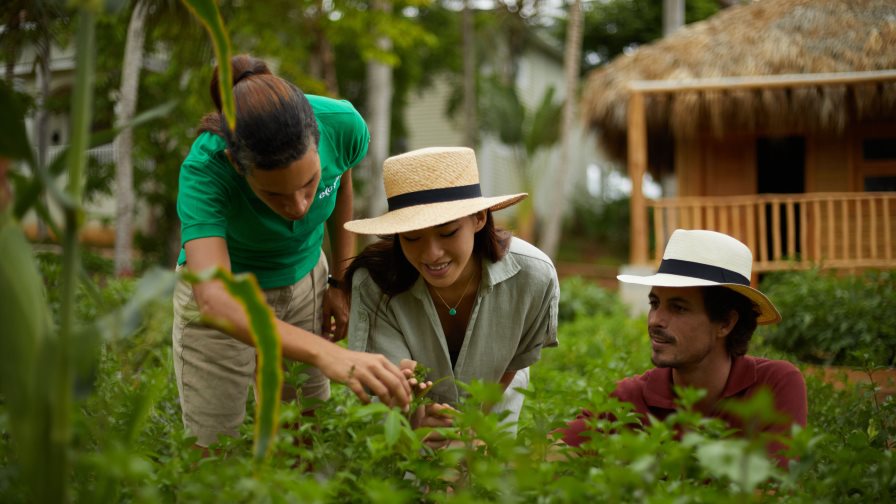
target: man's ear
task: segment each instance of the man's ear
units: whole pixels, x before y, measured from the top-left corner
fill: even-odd
[[[720,332],[719,336],[724,338],[731,332],[736,325],[739,319],[739,315],[737,310],[731,309],[728,313],[724,320],[721,321],[720,326]]]

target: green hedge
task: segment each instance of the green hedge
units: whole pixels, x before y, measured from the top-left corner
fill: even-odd
[[[567,277],[560,282],[560,289],[561,293],[558,314],[559,323],[571,322],[580,317],[591,317],[599,315],[624,315],[627,309],[616,294],[600,287],[596,284],[580,277]]]
[[[777,306],[783,317],[782,323],[762,329],[761,334],[769,346],[793,355],[804,362],[860,366],[869,365],[896,366],[896,271],[871,271],[857,276],[839,276],[829,272],[810,270],[771,274],[762,280],[761,288]]]

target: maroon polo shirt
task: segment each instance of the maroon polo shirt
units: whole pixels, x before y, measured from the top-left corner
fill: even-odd
[[[792,364],[785,361],[743,356],[733,360],[727,383],[722,394],[722,399],[746,399],[765,386],[772,392],[776,410],[788,417],[787,422],[764,426],[762,431],[786,432],[794,422],[805,427],[807,415],[807,399],[805,382],[799,370]],[[648,414],[662,421],[676,410],[671,368],[653,368],[643,374],[621,380],[611,395],[621,401],[631,403],[634,407],[634,411],[643,415],[642,423],[646,424],[650,421]],[[563,432],[563,441],[572,446],[578,446],[588,440],[580,434],[588,428],[586,419],[595,415],[589,411],[584,411],[559,432]],[[724,412],[714,412],[711,416],[724,419],[730,426],[740,429],[743,425],[742,420]],[[769,446],[770,453],[776,453],[781,446]]]

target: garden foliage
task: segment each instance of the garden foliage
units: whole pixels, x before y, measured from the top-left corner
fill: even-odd
[[[629,407],[607,397],[618,379],[649,368],[645,321],[629,319],[613,296],[579,281],[564,282],[559,348],[547,350],[534,368],[516,439],[482,406],[495,403],[501,392],[496,384],[465,383],[468,396],[458,407],[454,427],[439,431],[455,443],[435,451],[422,442],[430,429],[412,430],[403,412],[378,403],[362,405],[346,387],[334,386],[333,397],[308,416],[301,415],[307,404],[271,404],[271,391],[278,388],[277,348],[262,313],[256,336],[273,377],[259,386],[259,405],[247,403],[247,420],[237,438],[221,438],[206,458],[183,429],[171,358],[171,272],[149,272],[140,281],[93,275],[76,242],[81,222],[85,150],[92,143],[89,127],[97,2],[80,1],[78,5],[78,64],[72,104],[73,146],[64,165],[70,182],[64,193],[52,184],[53,167],[36,165],[26,145],[0,141],[0,156],[29,162],[32,177],[16,174],[16,206],[0,210],[0,278],[2,334],[0,409],[0,502],[416,502],[724,501],[892,501],[896,490],[896,466],[893,457],[896,404],[891,397],[880,402],[870,389],[836,390],[809,377],[809,428],[793,430],[789,454],[795,458],[787,470],[777,468],[765,456],[766,437],[753,433],[737,437],[717,421],[703,419],[687,407],[700,398],[694,391],[681,391],[682,412],[640,431],[622,426],[631,416]],[[582,408],[612,413],[615,420],[594,420],[599,431],[580,452],[556,446],[553,432]],[[62,254],[34,258],[17,219],[32,206],[63,239]],[[884,321],[892,302],[892,277],[886,277],[881,290],[861,290],[862,301],[881,308],[868,316]],[[11,106],[0,122],[6,139],[23,131],[21,109]],[[52,222],[38,195],[48,195],[64,209],[64,223]],[[187,0],[197,9],[215,24],[216,4],[202,0]],[[769,415],[768,396],[741,405],[756,415]],[[295,383],[303,380],[302,365],[288,368],[286,380]],[[0,86],[0,100],[21,104],[6,87]],[[248,291],[242,302],[252,307],[258,295]],[[831,339],[855,327],[831,328]]]
[[[766,343],[774,348],[795,356],[805,362],[857,366],[873,365],[896,367],[896,271],[871,271],[858,275],[840,275],[815,269],[806,271],[794,271],[771,274],[763,280],[761,289],[774,300],[783,317],[782,323],[766,328],[762,333]]]
[[[617,380],[650,367],[644,320],[631,320],[622,309],[598,314],[578,313],[560,326],[560,347],[544,351],[542,360],[534,366],[517,438],[510,437],[495,416],[483,413],[481,406],[495,401],[496,386],[473,382],[452,428],[441,432],[457,440],[456,446],[433,451],[421,442],[428,430],[412,430],[402,412],[377,403],[363,406],[346,387],[336,386],[331,400],[319,406],[314,417],[302,417],[300,404],[283,403],[269,458],[261,467],[253,457],[255,403],[247,403],[247,419],[238,438],[222,438],[210,457],[202,458],[182,428],[170,348],[171,300],[164,298],[150,304],[134,337],[106,342],[89,391],[78,399],[73,432],[71,482],[74,500],[81,502],[292,502],[469,502],[694,501],[714,502],[723,500],[804,502],[889,501],[896,490],[896,463],[892,455],[896,403],[891,399],[876,403],[870,389],[837,390],[808,376],[810,416],[807,430],[795,429],[791,451],[800,458],[786,471],[777,468],[765,457],[762,436],[735,437],[717,421],[706,421],[688,410],[641,432],[621,426],[630,417],[627,406],[607,397]],[[614,413],[618,421],[597,420],[597,426],[609,434],[594,435],[586,452],[568,458],[566,451],[552,447],[552,432],[583,408]],[[4,502],[30,502],[32,491],[19,476],[19,452],[10,433],[5,403],[0,409],[0,499]],[[125,303],[138,291],[134,280],[111,280],[103,289],[115,296],[97,299],[82,295],[78,313],[99,315]],[[302,365],[288,368],[285,380],[295,383],[303,380]],[[770,406],[760,398],[746,406],[764,415]],[[579,305],[573,288],[563,296],[565,308]],[[54,269],[53,257],[45,256],[40,263],[45,273]],[[686,405],[699,399],[691,390],[681,393]],[[687,434],[680,438],[675,423],[686,426]]]

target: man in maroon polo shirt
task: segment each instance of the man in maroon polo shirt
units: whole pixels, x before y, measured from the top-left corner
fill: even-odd
[[[719,407],[724,401],[748,398],[763,387],[773,394],[775,407],[783,421],[761,426],[764,431],[788,432],[793,422],[805,426],[807,413],[806,387],[800,371],[789,362],[746,356],[750,339],[758,324],[772,324],[782,320],[779,312],[765,295],[750,286],[752,255],[748,247],[730,236],[712,231],[679,229],[672,233],[657,274],[644,277],[620,274],[619,281],[651,286],[649,297],[648,333],[651,340],[653,368],[641,375],[623,379],[611,395],[622,401],[632,403],[635,411],[644,415],[642,421],[649,422],[648,414],[661,420],[677,410],[673,385],[703,389],[707,392],[694,407],[706,416],[724,418],[732,427],[742,428],[745,420],[726,413]],[[593,413],[585,411],[563,429],[563,442],[577,447],[588,439],[581,433],[588,429],[586,420]],[[781,447],[772,443],[768,450],[775,455]],[[779,463],[787,463],[785,458],[778,456]]]

